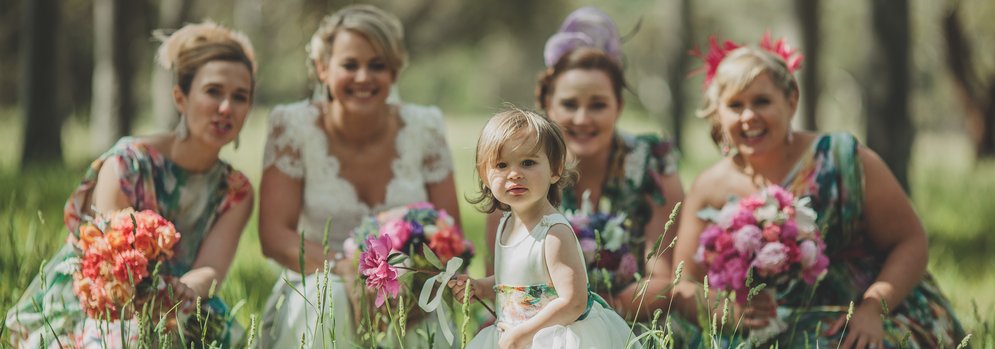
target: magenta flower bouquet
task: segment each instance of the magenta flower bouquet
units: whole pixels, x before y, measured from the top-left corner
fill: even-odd
[[[730,201],[720,210],[709,208],[699,213],[699,217],[711,222],[702,233],[695,260],[707,266],[707,273],[710,286],[735,293],[737,302],[745,305],[749,290],[746,284],[747,274],[751,269],[761,282],[774,286],[799,279],[810,285],[814,284],[827,272],[829,261],[825,254],[825,243],[816,226],[816,212],[809,206],[810,198],[797,198],[780,186],[771,185],[759,192],[737,201]]]

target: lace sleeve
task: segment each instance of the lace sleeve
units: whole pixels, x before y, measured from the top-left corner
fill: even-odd
[[[301,108],[295,108],[295,104],[289,106],[278,106],[269,114],[267,139],[264,152],[263,169],[273,166],[285,174],[296,179],[302,178],[304,171],[299,141],[292,130],[296,127],[293,123],[299,121],[292,116]]]
[[[424,155],[422,163],[422,171],[427,183],[436,183],[446,178],[452,171],[452,160],[450,151],[446,140],[444,124],[441,111],[435,107],[430,107],[425,110],[424,117],[426,128],[424,136]]]

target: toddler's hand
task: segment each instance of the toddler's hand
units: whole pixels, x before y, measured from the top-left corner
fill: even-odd
[[[462,303],[464,298],[463,295],[467,287],[470,287],[471,296],[475,295],[476,290],[473,286],[474,280],[469,278],[466,274],[462,274],[457,276],[449,281],[448,286],[451,290],[455,298],[458,302]]]

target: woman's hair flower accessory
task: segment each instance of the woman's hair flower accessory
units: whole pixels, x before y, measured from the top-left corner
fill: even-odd
[[[544,50],[544,60],[547,67],[552,67],[563,56],[575,49],[581,47],[590,47],[602,50],[610,57],[621,65],[622,60],[621,47],[621,39],[614,21],[605,13],[593,7],[583,7],[574,11],[565,19],[558,32],[547,40]]]
[[[716,73],[718,67],[728,54],[738,48],[744,46],[728,40],[723,41],[720,46],[717,38],[712,35],[709,40],[710,47],[707,53],[703,54],[698,48],[691,50],[690,55],[703,60],[704,66],[692,72],[692,74],[705,70],[705,75],[704,85],[707,89]],[[804,56],[797,53],[797,49],[791,47],[783,38],[773,42],[768,31],[762,38],[759,44],[760,48],[773,54],[783,59],[789,71],[793,73],[799,69]]]

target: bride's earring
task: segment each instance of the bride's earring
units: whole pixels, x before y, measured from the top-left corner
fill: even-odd
[[[184,114],[181,114],[179,121],[175,130],[177,139],[181,140],[185,140],[189,136],[189,132],[188,127],[186,122],[186,118]]]
[[[239,148],[240,142],[240,134],[238,134],[235,139],[234,142],[234,148],[237,150]]]
[[[316,102],[327,102],[329,99],[328,94],[329,96],[328,87],[323,82],[319,81],[314,89],[314,92],[312,96],[312,100]]]

